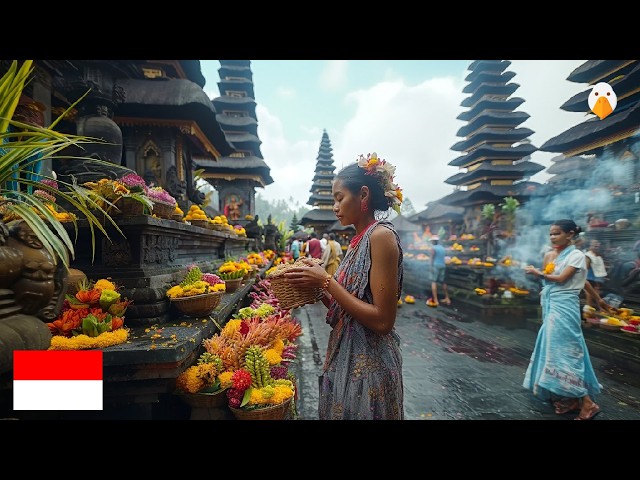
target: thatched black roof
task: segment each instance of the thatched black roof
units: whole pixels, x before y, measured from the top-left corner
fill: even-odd
[[[640,128],[640,101],[631,107],[618,109],[602,120],[595,116],[586,121],[571,128],[545,142],[539,149],[543,151],[574,154],[586,153],[593,149],[601,147],[613,137],[619,139],[634,135]]]
[[[471,107],[480,100],[483,96],[492,95],[496,95],[507,96],[512,94],[521,86],[516,83],[510,83],[506,85],[493,85],[484,84],[480,85],[474,93],[461,102],[461,106],[466,107]]]
[[[467,166],[472,164],[479,160],[484,158],[492,160],[519,160],[535,152],[538,149],[530,143],[522,143],[511,147],[499,147],[489,144],[483,144],[474,150],[466,154],[460,156],[448,163],[452,166]]]
[[[484,142],[495,142],[500,139],[503,143],[516,143],[528,137],[534,133],[531,129],[522,127],[507,130],[495,128],[490,126],[485,126],[472,134],[468,137],[454,144],[450,149],[456,151],[466,151],[475,145]]]
[[[482,85],[505,85],[515,77],[515,73],[510,71],[501,73],[488,71],[483,71],[477,75],[475,79],[463,88],[463,93],[472,93]]]
[[[614,91],[618,99],[617,108],[623,108],[627,105],[638,101],[637,94],[640,83],[640,61],[634,61],[634,64],[627,66],[631,69],[627,74],[616,80],[609,82]],[[587,101],[592,89],[590,88],[577,94],[572,97],[560,107],[562,110],[574,112],[591,112]]]
[[[303,225],[309,221],[314,222],[333,222],[337,220],[337,217],[332,209],[323,209],[315,208],[304,214],[300,220],[300,224]],[[305,223],[302,223],[304,219]]]
[[[525,99],[518,97],[514,97],[507,99],[486,97],[482,99],[471,109],[458,115],[456,118],[463,121],[468,121],[472,119],[481,112],[486,109],[508,111],[512,111],[514,110],[524,103]]]
[[[512,112],[505,112],[485,111],[479,115],[471,122],[459,129],[456,135],[460,137],[465,137],[472,132],[481,128],[487,124],[504,126],[505,127],[516,127],[528,119],[531,116],[525,112],[518,111]]]
[[[526,177],[530,177],[539,172],[544,170],[544,166],[530,161],[525,161],[509,165],[493,165],[489,160],[481,163],[479,167],[472,170],[454,175],[445,180],[445,183],[453,185],[463,185],[473,183],[483,178],[500,179],[520,179]]]
[[[274,183],[274,181],[270,174],[270,169],[263,159],[255,156],[235,157],[224,156],[219,158],[217,161],[207,158],[194,157],[194,163],[200,168],[204,168],[206,172],[215,173],[223,173],[227,172],[231,175],[235,172],[240,172],[244,174],[255,174],[263,179],[264,185],[268,185]]]
[[[433,222],[448,220],[462,220],[464,213],[464,208],[444,204],[439,201],[435,202],[430,202],[427,207],[427,209],[409,218],[414,222],[416,221]]]
[[[481,205],[485,203],[497,203],[509,196],[514,197],[521,201],[530,196],[539,188],[540,184],[533,182],[522,182],[514,185],[493,185],[483,184],[471,190],[459,190],[439,200],[442,203],[449,205],[460,206]]]
[[[593,84],[599,81],[607,81],[601,79],[606,78],[608,73],[617,71],[623,67],[634,61],[632,60],[589,60],[573,70],[567,78],[567,80],[572,82]]]
[[[211,101],[199,85],[189,80],[183,79],[144,80],[138,79],[118,79],[117,83],[124,91],[124,102],[119,105],[117,111],[117,116],[129,117],[180,120],[195,121],[211,143],[221,155],[229,155],[234,152],[233,146],[229,144],[216,118],[216,111]]]
[[[402,215],[398,215],[391,220],[397,232],[406,232],[423,231],[421,226],[410,221]]]

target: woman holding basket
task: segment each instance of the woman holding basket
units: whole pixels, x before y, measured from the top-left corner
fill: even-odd
[[[325,294],[321,301],[328,307],[327,323],[332,327],[322,374],[320,378],[319,419],[403,419],[403,388],[400,340],[394,328],[403,279],[402,250],[399,237],[392,223],[386,220],[391,207],[398,212],[402,201],[402,191],[394,182],[395,167],[372,153],[343,168],[335,177],[332,188],[334,203],[333,209],[342,226],[354,224],[356,232],[335,274],[329,276],[322,266],[310,262],[304,267],[291,268],[284,274],[288,283],[299,287],[324,288]]]

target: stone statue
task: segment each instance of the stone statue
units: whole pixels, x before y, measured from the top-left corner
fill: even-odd
[[[11,289],[14,293],[15,300],[25,314],[36,316],[47,323],[54,320],[60,310],[63,302],[67,286],[67,268],[60,262],[56,263],[32,230],[22,219],[9,223],[9,235],[5,243],[5,254],[21,259],[19,272],[0,275],[5,279],[15,277],[11,283],[5,281],[5,287]],[[0,269],[13,270],[14,266],[9,268],[3,263]]]

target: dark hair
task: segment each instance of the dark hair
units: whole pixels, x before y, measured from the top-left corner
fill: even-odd
[[[335,233],[331,232],[329,234],[329,239],[331,240],[335,240],[336,238],[336,237]]]
[[[370,192],[371,198],[369,206],[373,211],[377,211],[386,212],[389,208],[389,202],[387,198],[384,194],[383,188],[377,176],[373,175],[367,175],[365,169],[359,167],[357,163],[352,163],[340,170],[333,180],[340,180],[349,191],[356,195],[358,195],[362,186],[367,186]]]
[[[557,226],[565,233],[574,232],[575,239],[582,231],[581,227],[577,226],[573,220],[569,219],[560,219],[555,221],[551,224]]]

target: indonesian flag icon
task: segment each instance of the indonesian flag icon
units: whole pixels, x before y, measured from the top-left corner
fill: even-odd
[[[13,354],[13,410],[103,410],[103,355],[101,350],[58,351],[45,350],[16,350]]]

